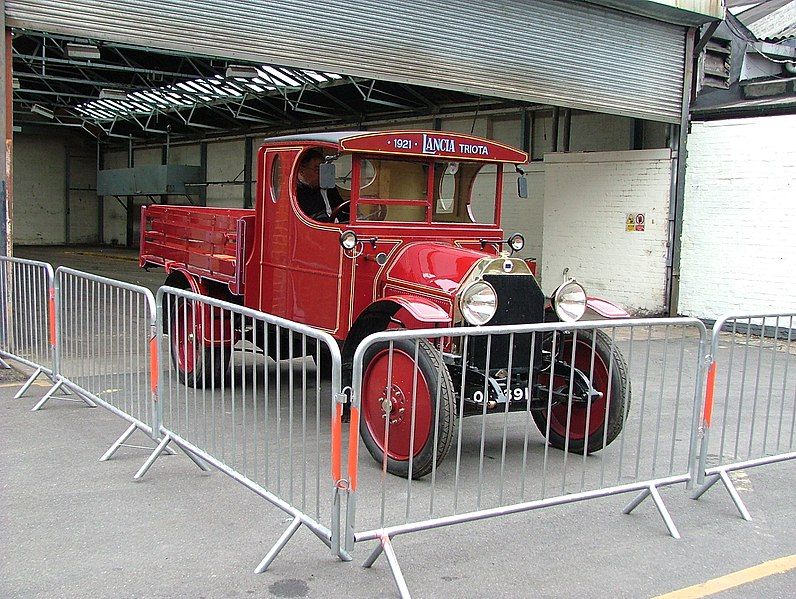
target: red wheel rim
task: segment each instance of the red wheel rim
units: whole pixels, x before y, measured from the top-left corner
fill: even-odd
[[[394,349],[392,355],[392,380],[388,381],[390,355],[389,350],[385,349],[378,352],[369,363],[364,376],[362,395],[362,403],[365,423],[371,436],[383,451],[388,443],[387,456],[394,460],[405,461],[409,459],[411,446],[412,416],[414,411],[414,456],[418,455],[426,444],[429,438],[434,417],[433,405],[428,384],[422,372],[416,365],[413,357],[401,350]],[[387,430],[385,415],[389,412],[390,416],[389,430]],[[413,387],[416,388],[416,398],[412,397]]]
[[[173,352],[179,371],[189,374],[193,373],[196,363],[196,347],[195,340],[197,333],[193,307],[188,307],[183,303],[179,303],[174,308],[174,312],[171,343]]]
[[[569,440],[584,440],[587,429],[590,436],[603,430],[605,421],[609,389],[609,377],[608,366],[595,348],[593,371],[591,363],[592,349],[592,341],[578,339],[575,354],[575,367],[583,373],[587,378],[591,375],[591,383],[594,389],[604,394],[601,398],[592,402],[590,412],[587,403],[573,400],[570,407],[566,402],[553,406],[550,421],[550,430],[562,437],[567,437],[567,413],[571,409],[569,432]],[[568,392],[569,386],[569,377],[554,376],[553,389]],[[568,362],[572,356],[572,339],[565,342],[560,354],[563,360]]]

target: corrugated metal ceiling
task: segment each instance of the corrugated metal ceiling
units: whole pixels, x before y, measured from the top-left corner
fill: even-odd
[[[685,30],[681,27],[596,6],[590,3],[559,0],[518,0],[457,2],[453,0],[327,0],[321,4],[314,0],[209,0],[199,4],[192,0],[129,0],[123,3],[94,0],[6,0],[6,9],[10,25],[67,35],[145,46],[157,49],[279,65],[297,69],[452,90],[463,93],[555,105],[679,123],[682,99]]]

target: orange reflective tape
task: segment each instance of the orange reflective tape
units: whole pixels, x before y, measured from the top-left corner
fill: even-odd
[[[332,418],[331,429],[331,464],[332,478],[335,484],[341,480],[341,458],[342,417],[343,405],[336,401]]]
[[[350,491],[355,491],[357,487],[358,466],[359,431],[360,413],[360,409],[352,406],[351,409],[349,429],[349,444],[348,465],[349,485]]]
[[[56,329],[56,323],[55,294],[55,290],[51,288],[49,291],[48,310],[49,314],[49,329],[50,343],[52,347],[55,347],[57,342]]]
[[[711,422],[716,374],[717,365],[715,361],[709,367],[705,397],[705,403],[703,417],[703,422],[706,428],[710,428]]]
[[[159,372],[158,365],[158,360],[157,337],[152,337],[150,340],[150,367],[151,389],[153,395],[157,393]]]

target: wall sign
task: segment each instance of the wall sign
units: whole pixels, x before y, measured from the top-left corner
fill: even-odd
[[[645,229],[645,215],[642,213],[628,213],[626,221],[626,231],[630,232],[635,231],[639,231],[643,232]]]

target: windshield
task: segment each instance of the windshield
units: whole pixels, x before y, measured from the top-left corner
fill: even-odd
[[[494,224],[495,220],[495,211],[498,195],[498,169],[495,164],[472,162],[446,161],[419,161],[392,159],[361,158],[343,154],[336,164],[337,184],[344,192],[350,190],[358,173],[359,191],[357,205],[357,221],[472,223]],[[428,172],[433,164],[433,172]]]

